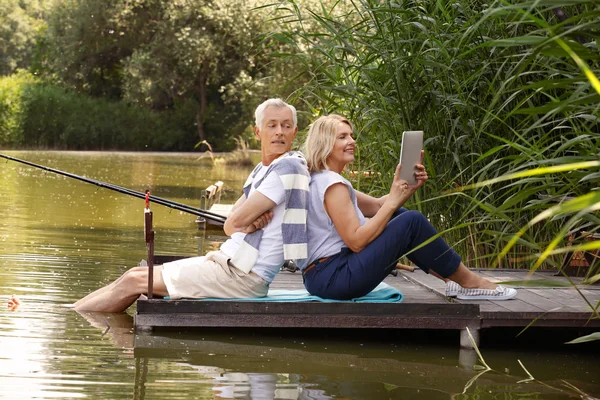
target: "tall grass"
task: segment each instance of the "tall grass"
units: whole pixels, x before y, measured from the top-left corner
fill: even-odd
[[[539,0],[507,2],[351,0],[353,7],[345,16],[323,7],[317,10],[301,9],[293,0],[277,6],[279,18],[288,22],[287,43],[295,43],[294,60],[310,83],[296,90],[295,98],[306,103],[314,115],[335,112],[346,115],[356,124],[360,154],[353,169],[382,171],[381,177],[355,182],[364,190],[382,194],[388,190],[398,158],[402,130],[425,130],[426,165],[431,178],[409,206],[422,210],[472,267],[500,266],[522,268],[536,265],[537,256],[544,253],[544,268],[560,265],[562,255],[554,251],[565,244],[568,234],[580,228],[597,232],[600,220],[594,205],[598,203],[600,171],[597,165],[575,163],[600,160],[599,114],[600,87],[594,80],[600,72],[598,45],[600,9],[596,1]],[[553,207],[564,195],[586,198],[577,208],[554,208],[533,225],[527,225],[540,213]],[[535,169],[538,173],[504,180],[495,178]],[[571,164],[575,166],[556,172],[540,168]],[[318,29],[303,30],[308,20]],[[554,249],[543,252],[553,242]],[[470,185],[469,190],[456,190]]]

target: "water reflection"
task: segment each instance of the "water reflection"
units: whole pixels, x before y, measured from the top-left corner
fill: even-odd
[[[494,398],[501,392],[504,399],[521,398],[578,398],[577,393],[564,385],[523,379],[506,373],[477,371],[472,364],[466,366],[465,362],[477,361],[474,351],[442,349],[444,363],[430,364],[426,355],[415,360],[414,350],[400,346],[400,351],[385,357],[380,352],[362,348],[360,352],[339,351],[341,347],[334,344],[323,349],[320,343],[306,346],[309,340],[288,337],[240,336],[225,338],[223,333],[204,332],[196,334],[171,333],[149,334],[135,334],[133,330],[133,318],[126,314],[116,314],[81,312],[81,316],[122,350],[132,350],[135,358],[134,399],[161,398],[168,393],[170,398],[186,398],[193,392],[195,398],[232,399],[330,399],[337,398],[360,399],[464,399]]]
[[[0,312],[0,399],[63,398],[121,399],[222,399],[226,398],[309,399],[345,398],[360,399],[454,399],[529,398],[557,399],[580,398],[576,392],[563,386],[562,378],[593,396],[600,394],[600,367],[594,354],[575,354],[570,348],[561,352],[483,349],[487,361],[495,370],[479,376],[472,366],[476,359],[473,353],[458,353],[456,337],[444,346],[437,337],[425,342],[407,337],[406,331],[384,339],[381,332],[356,334],[330,331],[315,334],[291,330],[275,333],[210,331],[206,332],[134,335],[130,314],[79,314],[63,306],[114,280],[147,255],[143,237],[143,201],[9,162],[0,164],[0,296],[4,301],[15,293],[23,303],[14,313],[4,307]],[[198,163],[196,155],[113,153],[11,152],[12,156],[141,191],[149,187],[156,195],[192,205],[199,203],[199,190],[216,180],[225,180],[225,202],[236,198],[249,169]],[[153,206],[157,253],[193,255],[215,249],[223,239],[221,231],[197,232],[193,216]],[[528,378],[516,361],[520,359],[539,381],[517,383]]]

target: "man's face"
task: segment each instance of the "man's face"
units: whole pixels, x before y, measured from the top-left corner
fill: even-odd
[[[290,151],[292,144],[297,132],[297,127],[294,127],[292,111],[288,107],[278,108],[270,106],[266,108],[261,127],[255,127],[255,133],[261,142],[261,146],[263,157],[263,162],[270,162],[284,153]]]

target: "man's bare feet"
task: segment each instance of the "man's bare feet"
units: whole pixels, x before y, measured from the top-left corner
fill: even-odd
[[[9,298],[8,303],[8,309],[13,312],[17,310],[21,303],[19,299],[14,295],[13,295]]]

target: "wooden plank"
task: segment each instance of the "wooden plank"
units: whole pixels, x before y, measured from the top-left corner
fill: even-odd
[[[482,310],[481,315],[481,327],[486,328],[506,326],[511,326],[515,327],[522,326],[524,327],[530,325],[537,327],[600,327],[600,320],[589,320],[591,313],[559,312],[542,313],[536,312],[506,313],[495,313],[497,312],[488,313]]]
[[[535,289],[530,289],[531,292],[541,296],[545,297],[554,301],[564,306],[569,307],[577,311],[583,311],[590,308],[587,304],[575,289],[551,289],[547,288],[541,289],[537,289],[533,288]]]
[[[471,304],[420,304],[398,303],[359,303],[337,302],[326,303],[322,302],[300,302],[220,301],[176,300],[137,300],[137,314],[168,313],[193,313],[246,314],[250,315],[289,314],[331,315],[373,315],[380,316],[391,315],[414,316],[467,316],[471,317],[479,315],[479,307]]]
[[[568,282],[566,278],[562,276],[557,276],[555,272],[536,272],[531,276],[529,276],[529,271],[527,270],[510,271],[504,270],[487,270],[481,272],[482,275],[495,282],[510,281],[540,280],[542,279],[564,284]],[[570,277],[574,283],[579,284],[582,280],[582,278]],[[521,286],[510,286],[513,287],[523,287]],[[530,285],[525,287],[531,287]]]
[[[558,302],[535,293],[530,290],[526,289],[519,289],[518,294],[518,298],[528,304],[532,306],[540,309],[545,311],[549,311],[563,308],[562,304]],[[562,311],[568,311],[567,309]]]
[[[456,300],[460,303],[467,304],[474,304],[479,305],[482,311],[491,312],[513,312],[536,311],[544,311],[544,309],[538,306],[541,301],[531,303],[521,299],[521,292],[526,289],[519,289],[519,293],[516,300],[498,301],[483,300],[479,301],[467,300]],[[436,277],[426,274],[403,273],[402,274],[412,280],[417,282],[430,290],[438,293],[442,296],[445,292],[445,283]],[[508,271],[506,275],[501,275],[500,278],[510,278],[510,280],[522,280],[526,275],[526,271]],[[492,271],[478,271],[478,273],[495,282],[498,275],[498,270]],[[497,275],[491,274],[492,272]]]
[[[528,271],[513,271],[497,270],[495,271],[484,271],[480,272],[481,275],[494,282],[513,281],[529,281],[542,279],[546,280],[555,281],[563,283],[565,278],[558,277],[553,275],[547,274],[536,273],[532,276],[528,276]]]
[[[560,311],[581,312],[589,310],[589,307],[581,297],[574,297],[573,294],[577,292],[563,289],[539,289],[533,288],[528,291],[534,294],[559,304],[560,308]]]
[[[222,204],[218,203],[212,205],[209,210],[210,212],[221,215],[226,217],[230,214],[233,207],[233,204]]]
[[[496,301],[489,300],[492,304],[498,305],[507,309],[512,312],[542,312],[547,311],[539,307],[531,305],[521,299],[519,295],[515,298],[510,300],[494,300]],[[518,292],[520,293],[523,288]]]
[[[416,284],[441,297],[445,297],[445,282],[442,280],[429,274],[424,273],[422,270],[417,270],[414,272],[408,272],[402,271],[399,275],[412,282]]]
[[[483,300],[485,301],[466,301],[458,300],[459,302],[463,302],[467,304],[478,304],[480,307],[480,312],[484,311],[489,313],[490,312],[502,313],[511,312],[508,308],[503,307],[503,302],[494,302]]]
[[[286,328],[389,328],[416,329],[463,329],[467,327],[479,327],[479,316],[472,317],[454,316],[434,316],[376,315],[346,315],[304,314],[292,315],[288,314],[250,315],[246,313],[230,314],[226,315],[210,313],[153,313],[151,314],[135,314],[135,326],[172,327],[202,327],[206,328],[221,327],[238,328],[242,327],[251,328],[265,327]]]

